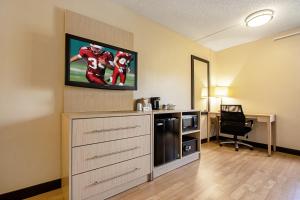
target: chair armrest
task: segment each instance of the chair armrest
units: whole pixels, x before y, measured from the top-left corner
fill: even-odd
[[[247,120],[245,123],[246,128],[247,127],[251,127],[252,129],[254,122],[253,120]]]

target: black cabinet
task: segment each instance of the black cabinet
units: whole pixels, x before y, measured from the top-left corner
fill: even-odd
[[[154,166],[157,166],[174,160],[179,158],[180,156],[179,145],[179,122],[178,118],[163,118],[161,119],[155,119],[154,126]]]

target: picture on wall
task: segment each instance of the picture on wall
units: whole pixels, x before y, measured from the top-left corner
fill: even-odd
[[[99,42],[76,36],[70,34],[66,34],[66,71],[65,84],[72,86],[106,89],[133,90],[137,90],[137,52],[131,51],[123,48],[117,47]]]

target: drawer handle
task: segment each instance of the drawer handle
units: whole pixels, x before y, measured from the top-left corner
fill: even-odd
[[[128,175],[137,171],[141,169],[140,168],[136,168],[132,170],[118,175],[110,178],[99,181],[96,181],[88,185],[87,186],[87,187],[94,186],[98,185],[99,184],[107,182],[120,177]]]
[[[85,132],[86,134],[97,133],[108,132],[121,130],[134,129],[140,127],[140,125],[136,125],[134,126],[130,126],[124,127],[114,128],[106,129],[96,130]]]
[[[142,147],[137,146],[135,147],[123,150],[118,151],[105,154],[101,155],[96,155],[92,157],[88,158],[86,158],[86,160],[90,160],[97,159],[113,155],[121,153],[135,150],[140,148]]]

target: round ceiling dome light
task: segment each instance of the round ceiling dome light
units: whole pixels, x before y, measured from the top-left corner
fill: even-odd
[[[267,23],[272,20],[274,15],[274,11],[269,9],[264,9],[266,10],[261,10],[253,13],[247,16],[245,20],[246,25],[250,27],[256,27],[261,26]]]

